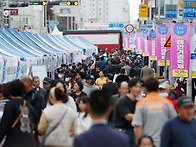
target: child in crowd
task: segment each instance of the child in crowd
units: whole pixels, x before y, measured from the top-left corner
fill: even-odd
[[[92,121],[91,117],[87,110],[87,104],[89,100],[90,99],[86,96],[82,96],[79,101],[79,105],[80,113],[79,111],[78,116],[76,120],[75,131],[75,135],[78,135],[86,131],[90,128]]]
[[[153,143],[153,141],[151,137],[149,136],[144,136],[140,137],[140,138],[138,142],[138,146],[136,147],[155,147]]]

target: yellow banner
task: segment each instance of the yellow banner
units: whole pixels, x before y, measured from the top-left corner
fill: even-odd
[[[150,60],[156,61],[157,60],[157,56],[150,56]]]
[[[133,50],[130,48],[124,48],[124,50]]]
[[[177,37],[178,40],[184,40],[184,37]]]
[[[158,60],[158,66],[165,66],[165,61],[163,60]],[[169,66],[170,66],[170,60],[167,60],[167,61],[166,65]]]
[[[196,71],[191,71],[191,76],[192,78],[196,78]]]
[[[143,56],[149,56],[149,53],[143,53]]]
[[[139,9],[139,16],[140,18],[144,18],[148,17],[148,5],[146,4],[140,4]]]
[[[184,78],[188,77],[188,70],[173,70],[173,77],[186,77]]]
[[[136,52],[142,52],[142,49],[136,49]]]

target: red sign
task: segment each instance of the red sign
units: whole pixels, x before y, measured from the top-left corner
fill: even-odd
[[[171,34],[164,46],[165,47],[171,47]]]
[[[132,33],[134,30],[134,26],[132,24],[128,24],[125,28],[126,32],[128,33]]]
[[[9,11],[9,15],[18,15],[18,9],[4,9],[5,12],[6,10]]]

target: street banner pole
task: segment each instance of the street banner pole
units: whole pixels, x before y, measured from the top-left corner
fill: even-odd
[[[167,67],[167,53],[171,51],[171,49],[167,49],[169,50],[166,50],[165,55],[165,59],[164,64],[165,62],[164,73],[164,78],[166,81],[167,77],[167,69],[166,71]]]
[[[187,90],[187,96],[192,97],[192,85],[191,70],[192,70],[190,65],[189,70],[189,78],[187,80],[187,88],[186,86]],[[193,34],[192,27],[192,21],[194,20],[190,19],[190,38],[189,42],[190,46],[190,53],[189,51],[190,55],[191,58],[191,55],[193,49],[192,48],[192,44],[191,46],[192,42],[192,38]],[[189,59],[189,63],[191,63],[191,59],[190,57]]]

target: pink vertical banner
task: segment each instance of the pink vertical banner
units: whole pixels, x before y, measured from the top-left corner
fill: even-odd
[[[149,55],[150,60],[155,61],[157,60],[156,51],[156,32],[152,30],[153,31],[149,31],[148,41],[148,45]]]
[[[142,53],[142,33],[141,32],[137,32],[136,35],[136,53]]]
[[[148,33],[147,32],[143,32],[142,37],[142,46],[143,52],[143,56],[149,56],[148,43]]]
[[[188,23],[178,23],[176,24],[172,24],[172,28],[173,28],[172,32],[171,45],[171,51],[172,49],[171,55],[172,53],[171,63],[172,77],[182,77],[187,78],[189,77],[189,73],[190,55],[190,24]]]
[[[167,48],[165,47],[164,46],[167,41],[168,37],[169,39],[170,33],[170,25],[168,24],[160,24],[162,25],[157,25],[156,28],[156,54],[158,62],[157,61],[157,66],[165,66],[165,55]],[[167,59],[167,66],[170,66],[170,60]],[[168,56],[170,56],[169,54]]]
[[[129,34],[128,33],[124,33],[123,36],[123,44],[124,50],[128,50],[129,48]]]

